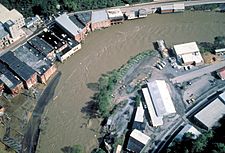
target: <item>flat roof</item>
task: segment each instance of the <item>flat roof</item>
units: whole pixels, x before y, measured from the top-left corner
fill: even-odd
[[[107,10],[107,12],[109,19],[118,18],[119,17],[123,17],[123,14],[121,10],[119,9],[111,9]]]
[[[75,15],[70,15],[69,18],[75,25],[81,29],[83,29],[85,27],[85,23],[84,25]]]
[[[131,132],[130,137],[131,137],[135,139],[145,145],[147,144],[150,139],[150,137],[140,131],[136,129],[135,129]]]
[[[225,48],[220,48],[222,49],[216,49],[215,52],[217,53],[221,52],[225,52]]]
[[[199,52],[199,49],[196,42],[188,42],[190,43],[178,44],[179,45],[174,45],[174,49],[177,55],[187,54],[190,53]]]
[[[106,11],[104,10],[100,10],[98,11],[93,11],[92,16],[91,22],[94,23],[108,20],[108,16]]]
[[[36,73],[32,68],[25,63],[19,60],[13,53],[14,52],[8,51],[7,53],[3,54],[0,58],[1,61],[7,65],[8,65],[11,70],[18,75],[18,77],[22,79],[24,81],[25,81],[31,78],[32,75]]]
[[[30,45],[27,43],[18,48],[14,51],[14,55],[19,59],[24,62],[32,68],[39,74],[41,75],[45,73],[52,65],[51,61],[34,48]]]
[[[0,63],[0,80],[10,89],[12,89],[16,87],[17,85],[23,83],[18,79],[20,78],[18,78],[8,69],[7,68],[4,64]]]
[[[174,3],[173,6],[174,9],[177,10],[175,9],[180,10],[178,9],[184,10],[185,8],[184,3]]]
[[[163,117],[158,117],[156,114],[156,112],[154,108],[153,103],[150,96],[148,88],[143,88],[142,91],[144,97],[149,113],[151,120],[153,126],[159,126],[163,125]]]
[[[79,21],[80,21],[85,25],[91,21],[92,11],[85,11],[87,12],[83,12],[75,13],[75,15]]]
[[[197,54],[188,53],[188,54],[181,55],[183,62],[186,63],[193,62],[194,60],[195,63],[199,63],[203,62],[203,59],[200,52],[195,53]]]
[[[212,128],[215,124],[225,113],[225,105],[221,100],[217,98],[196,114],[194,117],[197,119],[203,124],[207,127],[210,128]]]
[[[167,5],[163,5],[161,6],[161,10],[173,10],[173,4],[169,4]]]
[[[224,102],[225,104],[225,91],[219,95],[220,100]]]
[[[15,21],[16,20],[19,18],[23,17],[23,15],[15,9],[9,10],[3,5],[0,3],[0,21],[4,23],[9,20]]]
[[[72,35],[74,36],[79,34],[80,33],[82,29],[81,29],[75,24],[74,24],[66,13],[63,14],[55,19],[56,22],[60,25],[67,31]]]
[[[139,104],[141,105],[137,107],[137,111],[136,112],[134,121],[139,122],[143,122],[144,120],[144,110],[142,104]]]
[[[154,107],[156,111],[157,116],[160,116],[167,115],[172,113],[176,113],[176,111],[170,95],[166,82],[163,80],[154,80],[156,81],[149,82],[147,85],[150,92],[150,93]]]
[[[34,37],[27,42],[34,47],[36,49],[41,52],[45,54],[45,56],[46,56],[54,50],[54,48],[49,44],[41,38],[40,38],[37,36]]]
[[[198,138],[196,137],[198,136],[202,133],[200,132],[196,129],[196,128],[189,124],[188,124],[184,126],[180,132],[176,135],[175,139],[177,139],[181,140],[186,133],[192,133],[194,136],[194,138]]]

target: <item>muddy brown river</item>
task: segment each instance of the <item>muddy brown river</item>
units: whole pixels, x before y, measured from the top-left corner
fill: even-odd
[[[67,60],[64,64],[60,64],[58,69],[62,72],[61,78],[56,88],[53,99],[47,106],[43,115],[47,117],[48,120],[44,131],[41,135],[39,144],[37,148],[37,152],[44,153],[60,153],[62,147],[77,144],[82,144],[85,148],[87,153],[97,145],[98,130],[100,126],[98,120],[91,120],[89,123],[85,117],[85,113],[81,111],[91,99],[89,98],[95,93],[87,87],[87,83],[95,83],[102,74],[119,67],[127,61],[131,57],[142,51],[153,48],[152,42],[158,39],[164,39],[167,45],[170,46],[180,43],[194,41],[212,41],[215,36],[221,35],[225,35],[225,14],[212,12],[187,12],[183,13],[161,15],[157,14],[149,15],[147,18],[124,22],[124,24],[116,25],[104,30],[94,32],[89,35],[82,46],[82,49],[73,56]]]

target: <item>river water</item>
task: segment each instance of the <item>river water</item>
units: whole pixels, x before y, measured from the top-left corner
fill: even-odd
[[[48,120],[43,134],[41,134],[39,144],[37,148],[37,152],[44,153],[60,153],[62,147],[78,144],[84,145],[87,153],[96,146],[98,134],[97,131],[100,127],[98,119],[89,121],[87,127],[82,126],[88,122],[82,109],[92,99],[90,98],[95,92],[87,87],[87,83],[96,83],[101,74],[102,74],[117,68],[123,64],[132,56],[147,49],[153,49],[152,42],[158,39],[164,39],[168,47],[179,43],[194,41],[212,41],[215,36],[221,35],[225,35],[225,14],[212,12],[187,12],[182,13],[161,15],[157,14],[150,15],[146,18],[126,22],[122,24],[113,26],[107,29],[91,33],[86,39],[84,44],[82,45],[82,49],[64,63],[59,65],[59,70],[63,73],[57,86],[52,100],[46,108],[44,114]]]

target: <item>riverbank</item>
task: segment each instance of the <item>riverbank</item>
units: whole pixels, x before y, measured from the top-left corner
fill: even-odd
[[[101,75],[107,72],[118,68],[127,61],[130,57],[148,49],[154,49],[152,43],[154,40],[161,39],[167,40],[167,44],[175,44],[192,41],[212,41],[215,36],[225,34],[224,28],[225,24],[223,20],[225,16],[225,14],[210,12],[184,12],[186,13],[160,15],[158,14],[153,14],[144,19],[128,21],[120,25],[116,25],[104,30],[94,32],[89,35],[85,41],[82,50],[72,57],[65,63],[59,66],[59,70],[62,71],[62,75],[57,86],[53,97],[53,101],[47,106],[44,115],[49,119],[46,124],[46,128],[41,135],[40,143],[37,148],[37,152],[59,152],[65,146],[79,144],[84,145],[87,153],[97,145],[98,131],[100,122],[98,119],[94,119],[89,122],[86,118],[86,112],[82,111],[90,104],[94,92],[86,86],[89,83],[95,83]],[[81,125],[89,123],[86,127]]]

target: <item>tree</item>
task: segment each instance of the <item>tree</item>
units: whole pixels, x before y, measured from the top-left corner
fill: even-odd
[[[61,149],[63,153],[84,153],[84,150],[82,146],[80,145],[75,145],[73,146],[65,146],[65,147]]]
[[[213,146],[214,150],[213,148],[212,153],[225,153],[225,144],[223,143],[215,143],[214,145],[213,143]]]

